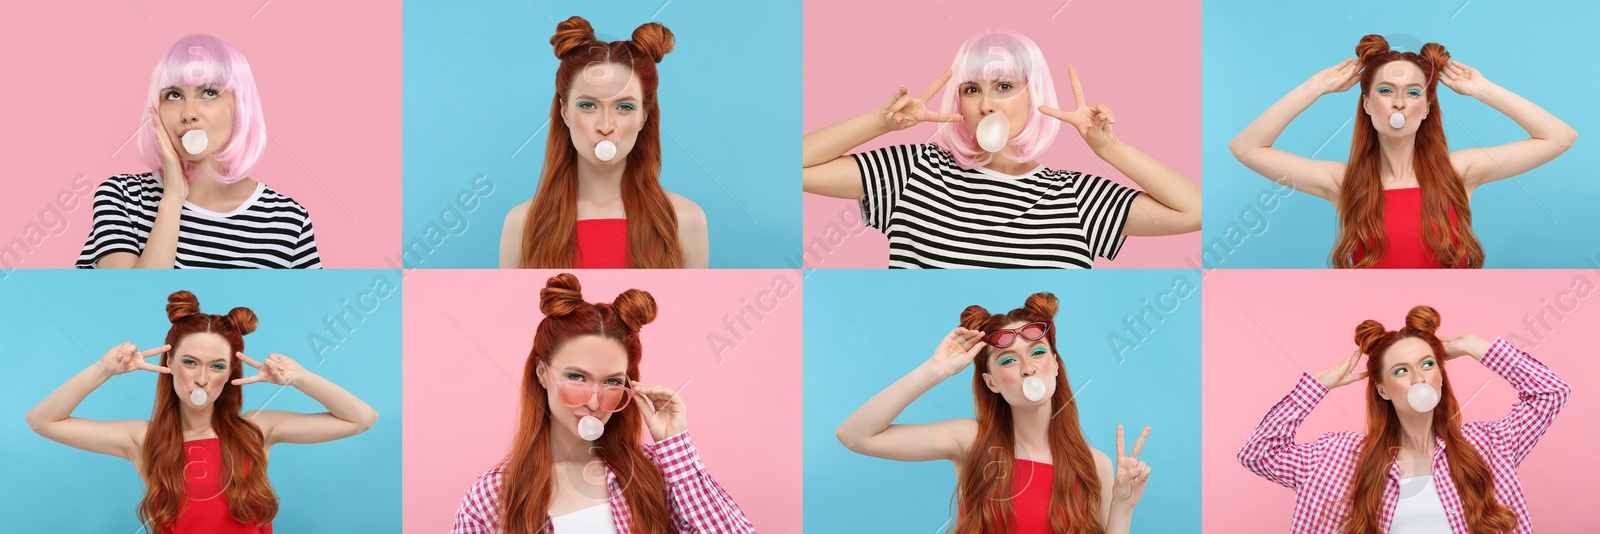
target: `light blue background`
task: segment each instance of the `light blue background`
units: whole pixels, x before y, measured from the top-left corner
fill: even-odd
[[[1028,295],[1040,291],[1054,292],[1063,304],[1057,316],[1057,339],[1080,409],[1080,423],[1091,446],[1115,458],[1115,425],[1130,427],[1128,447],[1145,424],[1153,427],[1141,459],[1152,465],[1152,478],[1134,514],[1135,532],[1198,532],[1200,521],[1200,298],[1198,270],[1024,271],[1009,272],[817,270],[806,280],[804,390],[805,527],[808,532],[942,532],[951,516],[957,477],[950,461],[904,463],[850,453],[834,437],[838,425],[866,401],[928,358],[941,338],[957,325],[961,309],[977,303],[998,314],[1020,306]],[[970,368],[932,389],[904,410],[897,423],[916,423],[973,417]],[[1196,288],[1136,349],[1125,352],[1121,364],[1106,339],[1111,332],[1125,335],[1124,316],[1140,313],[1146,299],[1154,303],[1181,278]]]
[[[1479,188],[1472,197],[1473,229],[1486,250],[1486,267],[1574,268],[1591,266],[1585,258],[1600,253],[1600,210],[1593,209],[1600,187],[1595,170],[1600,161],[1593,143],[1600,130],[1593,93],[1600,77],[1589,65],[1600,47],[1594,24],[1600,17],[1600,3],[1583,1],[1541,2],[1392,1],[1348,0],[1303,2],[1208,0],[1203,4],[1203,166],[1206,177],[1203,244],[1208,250],[1220,243],[1229,224],[1258,229],[1228,255],[1212,252],[1205,267],[1242,268],[1324,268],[1336,236],[1336,214],[1329,201],[1296,192],[1267,215],[1266,231],[1254,216],[1242,219],[1241,212],[1261,194],[1279,186],[1238,163],[1226,144],[1272,104],[1315,73],[1354,55],[1355,45],[1364,34],[1388,35],[1392,47],[1402,45],[1401,35],[1410,36],[1412,52],[1428,41],[1445,45],[1454,59],[1478,69],[1485,77],[1561,118],[1581,134],[1578,143],[1558,158],[1530,172]],[[1341,161],[1348,159],[1350,142],[1359,88],[1324,96],[1289,125],[1274,147],[1302,156]],[[1440,83],[1439,89],[1446,136],[1452,150],[1498,145],[1527,138],[1527,133],[1509,118],[1476,99],[1457,94]]]
[[[798,1],[639,1],[609,2],[540,0],[536,2],[406,2],[404,8],[404,239],[407,246],[423,236],[428,224],[457,225],[455,217],[439,224],[440,214],[475,176],[486,175],[496,186],[490,197],[466,215],[471,227],[450,236],[418,268],[496,268],[503,217],[512,207],[533,197],[542,167],[557,60],[548,41],[559,22],[575,14],[588,19],[601,40],[627,40],[637,26],[654,19],[674,33],[677,47],[659,63],[662,140],[662,186],[697,203],[708,215],[711,267],[789,268],[800,245],[800,6]]]
[[[127,460],[70,448],[35,434],[26,426],[24,414],[53,390],[96,361],[111,347],[128,340],[145,349],[161,345],[170,326],[164,313],[167,295],[182,288],[195,293],[205,313],[223,314],[237,305],[251,308],[259,317],[259,330],[245,337],[245,353],[259,359],[277,351],[362,398],[381,415],[371,430],[347,439],[312,445],[279,444],[270,450],[269,477],[280,499],[275,532],[400,532],[401,466],[400,294],[397,289],[320,360],[308,346],[307,334],[325,334],[324,315],[339,313],[345,298],[354,303],[379,275],[399,284],[399,271],[330,270],[317,272],[263,271],[121,271],[87,274],[70,270],[18,271],[0,285],[0,352],[8,363],[0,378],[0,451],[6,483],[0,486],[0,509],[8,532],[96,532],[129,533],[141,531],[135,509],[144,492],[137,472]],[[112,378],[85,399],[73,416],[99,420],[148,419],[154,396],[156,373],[135,371]],[[267,406],[273,409],[315,413],[327,410],[295,388],[284,388]],[[244,386],[244,409],[259,409],[281,388],[263,383]]]

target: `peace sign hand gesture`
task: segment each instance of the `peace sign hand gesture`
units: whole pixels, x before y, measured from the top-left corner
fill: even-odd
[[[1083,94],[1075,66],[1069,65],[1068,72],[1075,106],[1074,111],[1069,112],[1043,105],[1039,106],[1038,111],[1073,126],[1092,150],[1098,151],[1111,145],[1115,139],[1111,126],[1115,121],[1115,116],[1109,108],[1103,105],[1087,106]]]
[[[252,376],[233,380],[231,383],[236,386],[240,386],[264,381],[282,386],[292,386],[297,378],[306,372],[301,365],[288,357],[277,353],[271,353],[262,363],[252,359],[241,352],[235,352],[238,359],[251,367],[256,368],[259,372]]]
[[[1117,429],[1117,450],[1116,479],[1113,486],[1113,502],[1131,509],[1137,504],[1145,488],[1151,469],[1145,462],[1137,460],[1151,428],[1146,426],[1136,442],[1131,455],[1125,454],[1124,429],[1120,424]]]
[[[897,131],[912,127],[920,122],[954,122],[963,119],[960,115],[933,112],[926,107],[927,103],[952,76],[952,72],[948,70],[919,97],[913,97],[908,94],[906,87],[902,86],[898,90],[881,109],[884,113],[884,122],[889,131]]]
[[[141,370],[171,374],[170,368],[164,366],[154,365],[144,360],[167,352],[172,347],[165,345],[140,352],[135,345],[130,342],[125,342],[108,350],[102,357],[99,363],[100,367],[111,376],[119,375],[135,370]]]

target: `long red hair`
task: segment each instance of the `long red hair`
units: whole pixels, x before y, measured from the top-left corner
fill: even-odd
[[[267,462],[264,435],[254,423],[241,417],[242,390],[230,383],[224,385],[213,406],[211,423],[222,449],[224,481],[222,495],[226,500],[231,516],[240,523],[263,525],[270,524],[278,509],[277,497],[267,478]],[[142,449],[142,474],[147,489],[138,507],[138,518],[153,532],[165,531],[173,526],[187,501],[182,427],[179,402],[170,373],[159,373],[154,408]],[[196,296],[186,290],[169,294],[166,310],[172,325],[164,342],[172,348],[162,355],[161,365],[170,367],[181,343],[192,334],[209,333],[221,336],[231,346],[228,381],[242,377],[242,367],[234,354],[244,350],[243,336],[254,331],[257,325],[257,316],[249,308],[235,307],[226,316],[201,313]]]
[[[1439,267],[1482,268],[1484,261],[1483,249],[1471,229],[1471,210],[1465,185],[1451,163],[1437,93],[1439,70],[1449,62],[1450,54],[1438,43],[1425,43],[1420,53],[1394,51],[1381,35],[1367,35],[1360,40],[1355,52],[1362,66],[1360,87],[1363,95],[1358,102],[1350,153],[1337,202],[1339,238],[1329,257],[1332,266],[1338,268],[1365,268],[1375,266],[1389,248],[1383,222],[1384,202],[1378,139],[1371,118],[1364,108],[1376,76],[1383,65],[1396,61],[1406,61],[1417,65],[1425,75],[1428,115],[1419,126],[1415,137],[1413,167],[1422,197],[1423,238]],[[1452,209],[1460,223],[1454,226],[1449,219]]]
[[[1439,403],[1432,413],[1432,431],[1444,440],[1450,474],[1464,510],[1467,525],[1474,534],[1489,534],[1512,531],[1517,525],[1513,511],[1498,502],[1493,492],[1493,477],[1487,465],[1474,446],[1463,437],[1459,422],[1459,407],[1448,376],[1444,346],[1435,333],[1440,323],[1438,312],[1429,306],[1418,306],[1411,309],[1401,330],[1389,331],[1377,321],[1367,319],[1356,328],[1355,341],[1367,358],[1367,434],[1357,455],[1349,496],[1350,510],[1341,522],[1343,532],[1350,534],[1379,533],[1379,512],[1383,503],[1391,466],[1401,445],[1401,426],[1392,403],[1379,396],[1377,386],[1382,380],[1384,364],[1383,354],[1395,343],[1406,338],[1420,339],[1428,344],[1435,355],[1442,382]]]
[[[1049,512],[1051,533],[1101,534],[1105,531],[1100,519],[1100,482],[1093,455],[1081,431],[1077,410],[1060,353],[1056,349],[1054,317],[1059,307],[1058,299],[1052,293],[1042,292],[1029,296],[1022,307],[1003,314],[991,314],[980,306],[968,306],[961,314],[960,325],[965,328],[990,332],[1004,328],[1011,323],[1043,321],[1050,325],[1046,338],[1059,370],[1051,403],[1056,415],[1049,420],[1048,439],[1053,465]],[[990,390],[982,378],[988,371],[989,347],[984,347],[974,358],[975,369],[973,387],[977,434],[960,467],[957,497],[961,512],[954,532],[960,534],[973,534],[1012,531],[1014,514],[1011,505],[1014,494],[1013,470],[1015,446],[1011,408],[1001,395]]]
[[[501,525],[506,534],[548,533],[547,522],[552,492],[552,457],[549,434],[552,430],[547,391],[539,381],[538,371],[565,342],[578,336],[599,336],[619,342],[628,354],[627,376],[630,382],[640,380],[639,364],[643,354],[638,329],[655,319],[656,303],[649,293],[635,289],[626,290],[610,303],[590,303],[583,300],[578,279],[573,274],[563,273],[549,279],[540,294],[540,310],[546,317],[539,323],[523,374],[521,412],[512,447],[504,462],[500,507]],[[640,443],[642,415],[633,401],[607,421],[603,436],[595,442],[597,452],[621,484],[633,532],[656,534],[668,532],[671,513],[667,502],[664,476]]]
[[[522,233],[522,268],[572,268],[577,260],[577,153],[560,112],[575,76],[592,63],[610,63],[629,65],[640,82],[645,121],[632,150],[627,156],[621,184],[621,198],[627,220],[627,268],[679,268],[683,263],[676,212],[659,181],[661,158],[656,64],[674,47],[674,35],[660,23],[649,22],[635,29],[630,40],[607,43],[597,40],[590,24],[581,17],[574,16],[558,24],[556,34],[549,39],[561,64],[557,69],[544,164],[538,189],[531,203]]]

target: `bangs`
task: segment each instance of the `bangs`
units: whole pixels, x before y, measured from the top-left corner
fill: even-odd
[[[170,47],[157,64],[152,77],[152,88],[158,91],[170,87],[203,86],[223,90],[235,89],[238,81],[233,50],[212,36],[196,35],[184,38]]]
[[[1031,78],[1033,71],[1032,59],[1027,46],[1013,36],[1001,33],[992,33],[975,39],[962,49],[956,60],[956,66],[952,69],[957,78],[958,84],[997,80],[1002,80],[1025,83]]]

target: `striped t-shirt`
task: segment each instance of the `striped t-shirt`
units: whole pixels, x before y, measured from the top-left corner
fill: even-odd
[[[866,224],[885,233],[890,243],[890,268],[1092,268],[1094,256],[1114,259],[1126,238],[1121,233],[1132,203],[1139,192],[1104,178],[1078,172],[1050,170],[1041,166],[1024,176],[1011,176],[987,169],[964,169],[955,164],[950,152],[931,144],[891,146],[853,155],[861,173],[865,193],[859,204]]]
[[[309,212],[289,197],[259,183],[248,200],[230,212],[220,213],[185,202],[182,207],[174,266],[178,268],[321,268]],[[151,172],[133,175],[124,174],[110,177],[98,187],[94,195],[92,228],[76,264],[77,268],[94,268],[97,261],[114,251],[141,254],[152,228],[163,193],[161,178]]]

